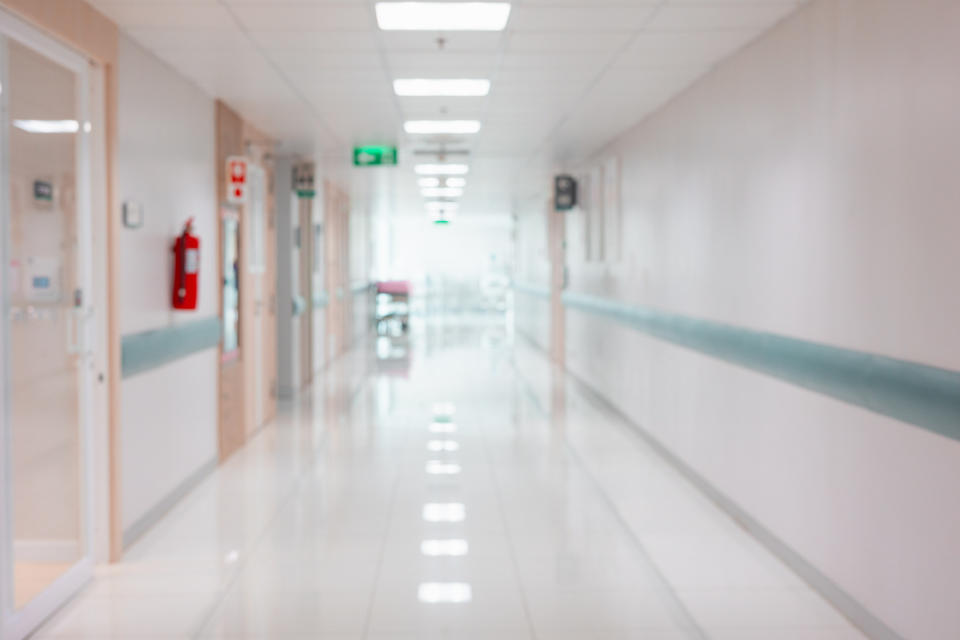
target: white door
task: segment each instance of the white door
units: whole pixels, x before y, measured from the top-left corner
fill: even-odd
[[[318,306],[313,310],[312,319],[312,377],[319,375],[325,363],[326,300],[324,263],[325,257],[325,247],[322,196],[312,198],[310,215],[311,225],[310,254],[311,270],[311,296]]]
[[[249,260],[248,266],[251,276],[253,302],[252,351],[249,355],[253,360],[254,382],[254,418],[252,428],[257,430],[264,422],[264,322],[266,310],[264,274],[266,269],[266,201],[267,195],[266,174],[262,167],[250,165],[248,172],[248,179],[250,183],[248,212],[249,216],[248,231]]]
[[[295,310],[302,311],[302,304],[305,300],[302,295],[301,284],[301,257],[304,247],[304,230],[301,224],[300,203],[296,193],[291,191],[289,205],[291,226],[290,251],[290,289]],[[289,362],[288,367],[291,372],[291,388],[294,393],[300,389],[303,383],[302,347],[303,337],[301,329],[303,324],[301,315],[295,313],[290,324],[290,343]]]
[[[91,178],[88,64],[83,57],[36,31],[7,12],[0,10],[0,232],[0,274],[2,309],[0,316],[0,388],[0,630],[3,640],[20,640],[70,597],[92,576],[91,399]]]

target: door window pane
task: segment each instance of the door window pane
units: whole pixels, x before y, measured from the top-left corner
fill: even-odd
[[[78,257],[77,167],[81,129],[77,105],[78,85],[75,73],[11,40],[4,41],[8,76],[3,89],[7,103],[6,142],[9,158],[8,244],[7,287],[9,380],[8,415],[11,439],[14,581],[15,607],[22,608],[84,556],[82,481],[81,379],[83,368],[81,276]]]
[[[223,331],[223,354],[229,354],[237,350],[239,346],[239,242],[238,223],[235,217],[225,215],[222,219],[223,251]]]

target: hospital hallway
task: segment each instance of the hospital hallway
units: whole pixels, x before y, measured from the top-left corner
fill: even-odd
[[[398,342],[382,337],[358,347],[336,363],[327,375],[201,484],[128,551],[122,562],[100,569],[93,583],[37,634],[36,638],[236,638],[584,640],[701,638],[843,640],[863,637],[837,612],[670,465],[625,420],[570,377],[552,368],[542,353],[498,323],[440,320]]]
[[[0,640],[960,640],[960,72],[960,0],[0,0]]]

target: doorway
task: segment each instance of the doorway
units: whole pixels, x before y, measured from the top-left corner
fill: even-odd
[[[252,341],[247,352],[251,361],[251,370],[253,381],[253,418],[249,426],[248,436],[261,427],[266,422],[267,412],[266,408],[267,400],[265,389],[269,379],[266,375],[266,340],[265,333],[268,309],[266,276],[267,268],[267,232],[266,228],[267,208],[267,182],[265,169],[252,163],[248,167],[249,195],[247,210],[247,267],[250,279],[253,306],[250,320]]]
[[[0,407],[0,635],[3,640],[22,639],[68,599],[92,576],[93,552],[91,459],[93,334],[91,183],[91,129],[88,60],[0,9],[0,208],[2,212],[0,254],[3,309],[0,315],[0,353],[2,388]]]

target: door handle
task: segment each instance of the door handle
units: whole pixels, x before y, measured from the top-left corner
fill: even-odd
[[[71,355],[78,355],[82,357],[86,357],[92,355],[92,350],[86,348],[86,341],[84,340],[87,320],[93,316],[94,311],[92,308],[74,307],[70,307],[66,314],[67,336],[67,353]]]

